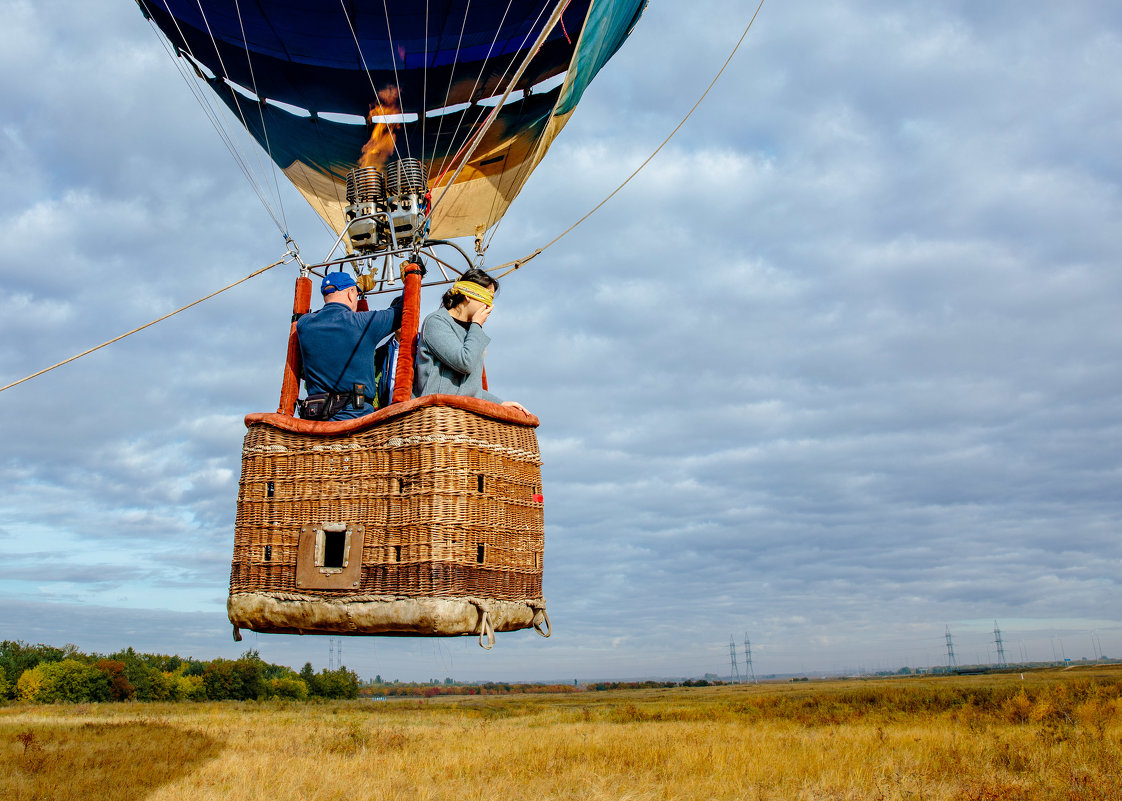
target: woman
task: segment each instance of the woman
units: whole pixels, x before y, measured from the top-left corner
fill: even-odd
[[[490,339],[482,329],[493,307],[494,294],[499,284],[483,270],[472,267],[442,297],[442,307],[426,317],[422,325],[419,340],[414,397],[435,394],[453,394],[479,398],[526,411],[519,403],[503,400],[483,388],[483,358]]]

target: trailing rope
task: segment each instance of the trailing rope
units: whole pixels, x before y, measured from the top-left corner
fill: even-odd
[[[739,39],[720,69],[690,110],[663,141],[620,185],[588,212],[549,242],[523,257],[491,268],[490,272],[510,268],[494,276],[500,278],[512,273],[556,243],[594,214],[625,187],[634,177],[648,165],[685,124],[700,105],[720,78],[746,38],[765,1],[761,0]]]
[[[0,392],[4,391],[99,350],[195,306],[228,290],[275,267],[288,262],[296,258],[295,252],[289,251],[283,258],[271,264],[261,268],[238,280],[222,288],[152,321],[129,331],[98,345],[0,388]]]

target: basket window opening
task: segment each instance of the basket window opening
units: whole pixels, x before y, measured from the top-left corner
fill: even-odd
[[[485,562],[485,556],[486,546],[483,544],[477,544],[477,551],[476,555],[477,563],[481,564]]]
[[[323,568],[341,568],[345,566],[346,531],[324,531]]]
[[[477,475],[477,491],[482,494],[484,491],[484,475]]]
[[[358,586],[361,575],[365,526],[361,524],[349,524],[345,522],[326,522],[318,525],[308,524],[301,528],[298,546],[296,569],[296,583],[298,587],[317,589],[351,589]]]
[[[398,545],[394,547],[394,562],[401,562],[401,558],[402,546]]]
[[[272,545],[265,545],[264,550],[263,557],[264,561],[271,561],[272,555]]]
[[[266,483],[266,498],[273,498],[275,490],[274,487],[274,482],[270,481]]]

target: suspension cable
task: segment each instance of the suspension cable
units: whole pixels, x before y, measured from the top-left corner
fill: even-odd
[[[522,258],[507,262],[492,268],[490,272],[510,268],[494,276],[499,279],[512,273],[556,243],[594,214],[625,187],[639,172],[645,168],[686,123],[718,81],[746,38],[765,1],[761,0],[740,37],[718,72],[692,107],[677,125],[656,149],[615,189],[588,212],[550,241]]]
[[[399,113],[403,113],[403,105],[401,95],[401,83],[397,64],[398,56],[394,44],[392,27],[391,25],[387,0],[383,0],[383,6],[387,35],[387,42],[389,46],[392,67],[394,75],[394,82],[398,92],[397,104]],[[405,139],[406,158],[411,158],[411,150],[408,135]],[[394,140],[395,150],[400,157],[400,152],[396,146],[396,136]],[[422,115],[424,110],[424,97],[421,102]],[[424,67],[427,73],[427,62]],[[380,105],[382,99],[378,96]],[[425,34],[427,42],[427,28]]]
[[[194,80],[188,75],[184,63],[189,63],[203,80],[207,80],[199,71],[194,61],[190,60],[190,53],[185,57],[176,55],[166,41],[154,22],[149,21],[154,33],[166,52],[206,117],[210,121],[216,132],[245,178],[279,231],[284,234],[284,227],[274,212],[238,146],[229,131],[225,129],[217,110],[209,102]]]
[[[226,129],[221,117],[216,108],[212,106],[207,94],[199,89],[196,83],[189,76],[183,64],[187,62],[203,82],[210,82],[203,74],[198,65],[202,63],[191,50],[186,37],[177,19],[171,11],[166,0],[162,0],[162,4],[175,25],[177,31],[187,47],[183,50],[172,51],[170,40],[166,40],[153,20],[149,17],[149,23],[157,39],[164,48],[202,110],[223,142],[264,208],[282,235],[286,235],[286,230],[267,198],[267,193],[250,167],[247,156],[234,140],[234,136]],[[231,92],[240,115],[241,111],[236,94],[230,84],[226,84]],[[224,81],[224,77],[216,75],[215,80]]]
[[[250,127],[241,103],[237,98],[237,94],[233,89],[233,83],[229,77],[230,72],[226,66],[221,51],[202,4],[202,0],[196,0],[200,14],[213,47],[222,73],[219,77],[227,84],[233,94],[234,104],[243,126],[248,131]],[[244,35],[243,25],[243,41],[246,45],[246,54],[253,86],[253,92],[257,99],[259,113],[261,114],[263,130],[266,140],[266,149],[271,167],[271,173],[275,181],[276,166],[271,157],[271,148],[268,143],[267,133],[264,129],[264,121],[262,104],[264,100],[258,92],[252,68],[252,61]],[[278,186],[277,203],[284,224],[281,228],[282,233],[287,235],[287,222],[284,218],[283,204],[280,197]],[[241,22],[240,6],[235,1],[240,26]],[[262,164],[258,150],[258,164]]]
[[[515,88],[532,60],[537,54],[548,36],[556,26],[559,19],[568,5],[569,0],[558,0],[553,12],[530,50],[509,83],[507,89],[481,127],[468,143],[455,171],[436,200],[432,203],[427,216],[431,219],[433,213],[453,185],[481,142],[486,133],[498,118],[501,108]]]
[[[454,65],[458,60],[463,41],[468,15],[471,5],[470,0],[465,5],[464,14],[461,24],[454,54],[451,61]],[[437,122],[437,129],[433,139],[434,146],[431,159],[434,165],[436,160],[436,147],[444,127],[444,120],[448,113],[441,114]],[[445,88],[443,104],[448,105],[455,76],[455,69],[448,69],[448,82]],[[509,3],[496,31],[496,34],[491,46],[493,47],[510,6]],[[459,130],[458,124],[450,140],[454,142]],[[475,85],[478,86],[479,80],[482,74],[482,68],[476,79]],[[441,167],[447,159],[446,153],[441,163]],[[467,109],[460,111],[461,117]],[[426,56],[426,70],[428,61]],[[427,120],[427,110],[425,116]],[[470,102],[467,107],[470,108]],[[424,135],[421,140],[424,141]]]
[[[257,83],[250,49],[246,33],[239,2],[235,0],[235,6],[246,54],[246,61],[250,74],[253,92],[258,98],[258,112],[266,149],[271,165],[271,173],[279,210],[287,233],[288,223],[284,208],[283,199],[277,177],[277,166],[273,153],[265,117],[265,98],[261,95]],[[216,54],[218,51],[217,44],[215,43]],[[212,43],[214,38],[211,33]]]
[[[107,341],[64,360],[4,386],[0,388],[0,392],[4,391],[85,356],[176,315],[224,292],[275,267],[293,260],[297,258],[297,253],[293,250],[289,250],[280,260],[259,269],[209,294],[158,318]]]
[[[456,142],[462,129],[466,127],[469,132],[461,146],[453,153],[444,155],[440,163],[439,176],[433,184],[438,183],[455,163],[467,145],[470,138],[470,132],[482,123],[491,112],[486,106],[477,105],[479,101],[475,99],[476,93],[482,94],[482,90],[492,81],[483,82],[483,75],[487,64],[498,43],[500,34],[510,12],[512,3],[508,2],[485,56],[480,62],[480,68],[475,78],[471,95],[466,108],[456,115],[456,125],[449,140],[452,144]],[[515,52],[521,51],[548,9],[548,5],[543,4],[537,16],[527,28],[527,31]],[[502,73],[494,82],[496,87],[501,87],[511,69],[516,65],[513,56],[504,68]],[[436,140],[439,140],[441,128],[439,126]],[[509,47],[510,37],[505,43]],[[467,119],[474,114],[473,120]],[[452,84],[450,79],[449,92]]]
[[[499,214],[501,218],[509,204],[506,199],[506,191],[515,186],[515,194],[523,186],[526,179],[536,165],[535,159],[544,133],[544,129],[528,148],[526,155],[514,171],[513,177],[508,179],[504,188],[502,179],[496,181],[496,190],[492,195],[491,204],[484,222],[484,234],[477,239],[477,249],[479,253],[484,254],[489,246],[490,239],[494,237],[494,232],[497,228],[497,221],[493,226],[495,211],[500,202],[500,198],[504,198],[503,212]],[[526,100],[528,96],[528,91],[519,110],[520,117],[518,121],[520,124],[526,113]],[[563,16],[570,2],[565,3],[559,22],[564,32],[565,28]],[[484,236],[489,227],[492,234],[483,242]],[[500,175],[505,175],[507,165],[504,160],[503,171]],[[504,71],[503,78],[508,74]],[[574,56],[576,51],[576,46],[574,46]],[[565,30],[566,38],[569,34]],[[481,249],[478,243],[482,243]]]

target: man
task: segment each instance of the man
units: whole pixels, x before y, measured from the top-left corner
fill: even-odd
[[[396,298],[387,310],[357,312],[359,293],[355,280],[347,273],[337,272],[326,275],[320,285],[325,304],[319,311],[302,316],[297,322],[297,334],[308,396],[301,406],[301,416],[307,419],[340,420],[363,416],[376,410],[377,381],[374,356],[375,347],[401,324],[401,297]]]

